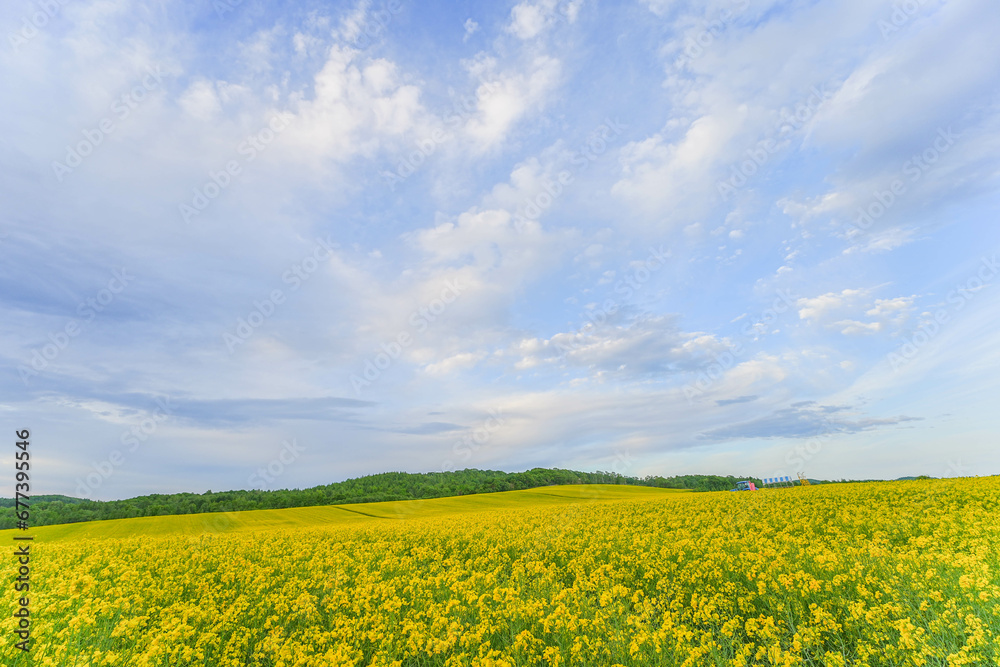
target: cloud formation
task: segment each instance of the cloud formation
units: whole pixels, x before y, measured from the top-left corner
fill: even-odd
[[[980,475],[997,471],[982,434],[995,432],[995,381],[982,374],[996,348],[994,281],[988,269],[1000,243],[995,218],[1000,140],[1000,21],[986,0],[923,3],[901,23],[880,3],[640,2],[611,7],[574,0],[516,0],[472,15],[369,2],[277,7],[247,0],[219,13],[210,3],[183,2],[152,14],[140,4],[75,0],[29,37],[22,21],[37,5],[18,0],[0,20],[7,42],[0,63],[4,83],[0,242],[0,409],[49,433],[55,460],[44,492],[72,493],[75,478],[120,445],[122,435],[160,415],[142,450],[101,487],[105,496],[240,485],[285,437],[308,444],[307,464],[288,472],[287,484],[322,483],[390,468],[439,470],[456,438],[500,408],[507,420],[468,464],[515,470],[538,464],[599,470],[626,459],[629,474],[772,471],[786,455],[777,442],[831,429],[844,453],[879,446],[863,477],[937,473],[954,447]],[[862,477],[858,463],[825,450],[823,468]],[[211,464],[192,470],[191,457],[208,450]]]

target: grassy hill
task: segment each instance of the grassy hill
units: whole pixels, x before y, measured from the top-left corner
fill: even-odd
[[[102,502],[61,496],[38,496],[31,499],[31,527],[115,519],[354,504],[461,496],[536,488],[555,485],[608,484],[707,491],[728,490],[737,480],[747,479],[760,483],[758,478],[704,475],[630,477],[611,472],[589,473],[569,470],[537,468],[523,472],[511,473],[500,471],[469,469],[459,471],[415,474],[398,472],[376,474],[307,489],[239,490],[222,492],[155,494],[128,499]],[[12,528],[17,524],[12,501],[0,504],[0,529]]]
[[[342,505],[119,519],[38,527],[30,531],[37,541],[46,543],[92,539],[114,539],[140,536],[197,535],[201,534],[363,524],[414,518],[429,518],[500,509],[538,508],[586,502],[629,500],[651,500],[687,493],[683,490],[621,485],[596,485],[563,485],[526,490],[430,499],[352,504],[348,507]],[[19,530],[0,530],[0,539],[8,539]]]

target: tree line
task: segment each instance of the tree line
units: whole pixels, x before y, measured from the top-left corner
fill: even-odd
[[[422,499],[526,489],[555,485],[578,484],[618,484],[707,491],[720,491],[732,488],[741,478],[761,484],[758,478],[707,475],[651,476],[637,477],[602,471],[591,473],[559,469],[536,468],[525,472],[509,473],[501,471],[470,469],[447,472],[417,473],[390,472],[366,476],[306,489],[256,490],[237,490],[224,492],[153,494],[122,500],[98,501],[55,495],[34,497],[31,501],[31,526],[39,526],[124,518],[267,509]],[[15,528],[14,499],[0,499],[0,529]]]

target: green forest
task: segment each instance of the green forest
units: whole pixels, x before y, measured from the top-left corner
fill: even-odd
[[[613,472],[588,473],[568,470],[536,468],[525,472],[511,473],[499,471],[471,469],[449,472],[419,473],[388,472],[305,489],[267,490],[239,490],[222,492],[155,494],[122,500],[96,501],[60,496],[38,496],[30,499],[30,525],[38,526],[123,518],[282,508],[434,498],[535,488],[545,486],[571,484],[621,484],[708,491],[729,490],[741,479],[750,480],[760,485],[760,480],[753,477],[698,475],[630,477]],[[15,528],[16,522],[13,499],[0,499],[0,529]]]

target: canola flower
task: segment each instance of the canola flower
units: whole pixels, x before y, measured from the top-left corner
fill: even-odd
[[[1000,478],[832,485],[748,493],[681,494],[665,499],[585,502],[420,518],[378,519],[353,525],[192,535],[94,539],[36,544],[31,601],[36,642],[28,658],[6,641],[0,649],[2,665],[172,667],[323,667],[340,665],[482,667],[601,665],[613,667],[785,666],[996,665],[1000,659]],[[0,633],[12,637],[12,595],[5,595]]]

